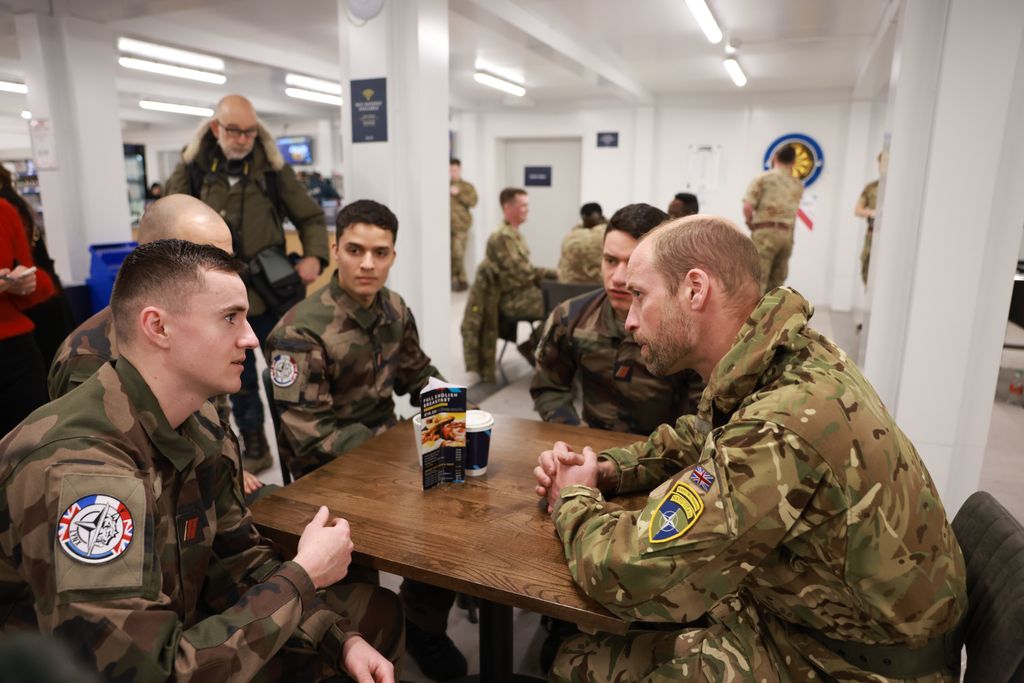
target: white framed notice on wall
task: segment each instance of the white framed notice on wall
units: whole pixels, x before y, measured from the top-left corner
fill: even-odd
[[[693,189],[699,192],[704,191],[713,191],[718,189],[719,183],[721,144],[691,144],[688,148],[688,172],[687,183],[688,189]]]
[[[34,160],[37,171],[44,171],[57,170],[58,166],[56,144],[52,128],[48,119],[33,119],[29,123],[31,142]]]

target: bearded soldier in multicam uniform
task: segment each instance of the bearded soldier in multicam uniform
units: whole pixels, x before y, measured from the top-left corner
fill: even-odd
[[[300,538],[295,559],[284,562],[255,529],[239,490],[241,463],[234,440],[227,439],[208,397],[238,390],[244,352],[258,343],[246,320],[247,297],[234,260],[219,248],[165,239],[138,247],[124,262],[113,290],[112,311],[121,357],[103,367],[76,390],[37,410],[0,443],[0,595],[7,608],[0,616],[0,631],[35,630],[63,639],[81,661],[111,680],[249,681],[254,680],[322,680],[346,672],[363,681],[394,682],[393,664],[402,654],[401,608],[389,592],[369,585],[331,586],[346,575],[353,549],[347,523],[321,508]]]
[[[607,221],[604,217],[600,205],[596,203],[589,203],[580,208],[581,222],[571,229],[562,242],[559,262],[557,272],[559,281],[567,283],[596,283],[601,279],[602,245]]]
[[[332,247],[338,268],[331,282],[291,309],[271,332],[265,352],[273,387],[273,400],[282,420],[278,441],[282,458],[296,477],[304,475],[396,424],[394,394],[408,394],[413,405],[419,406],[420,392],[431,376],[444,379],[421,348],[414,316],[400,295],[383,286],[396,257],[397,218],[386,206],[371,200],[359,200],[344,207],[337,216],[336,241]],[[437,681],[465,676],[467,663],[446,633],[447,616],[455,597],[453,592],[406,579],[400,590],[406,613],[408,648],[424,673]]]
[[[667,214],[647,204],[633,204],[622,208],[613,215],[604,234],[601,263],[602,289],[565,301],[554,310],[546,323],[536,355],[536,370],[530,389],[535,409],[545,421],[580,424],[581,420],[574,405],[574,379],[579,378],[583,404],[583,420],[589,427],[647,435],[662,423],[673,423],[680,415],[694,413],[704,385],[695,371],[687,370],[664,378],[651,375],[641,361],[640,348],[623,326],[631,298],[626,288],[626,264],[640,237],[669,218]]]
[[[453,291],[464,291],[468,286],[464,262],[468,233],[472,225],[472,216],[469,210],[477,204],[478,198],[474,186],[461,178],[461,163],[459,159],[450,159],[450,216],[451,238],[451,278]]]
[[[582,590],[635,627],[625,635],[580,635],[563,644],[550,679],[556,681],[882,681],[956,682],[959,652],[953,631],[967,609],[964,561],[935,487],[912,444],[897,426],[868,382],[840,349],[807,326],[812,307],[795,291],[780,287],[759,298],[759,259],[752,243],[725,220],[700,216],[678,220],[648,235],[629,259],[629,287],[635,297],[627,322],[651,371],[660,375],[690,366],[709,380],[697,414],[659,428],[647,441],[597,455],[588,447],[577,453],[562,442],[540,456],[537,493],[547,496],[572,574]],[[605,501],[604,494],[651,491],[645,507],[637,513]]]
[[[784,284],[788,275],[788,263],[792,253],[795,221],[803,191],[803,184],[792,175],[795,161],[795,149],[790,145],[786,145],[776,152],[771,170],[759,175],[751,182],[743,199],[743,210],[746,222],[751,231],[751,237],[760,257],[762,293]]]

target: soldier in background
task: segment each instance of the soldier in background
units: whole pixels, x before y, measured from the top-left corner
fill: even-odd
[[[796,217],[803,191],[803,184],[792,175],[795,161],[795,150],[792,145],[785,145],[775,153],[772,163],[774,168],[759,175],[751,182],[743,199],[743,210],[746,223],[752,233],[752,239],[760,257],[761,281],[762,289],[764,293],[784,284],[788,273],[788,263],[792,253],[794,228]]]
[[[454,157],[450,162],[450,188],[451,254],[451,271],[452,291],[461,292],[468,288],[464,262],[468,232],[472,225],[472,216],[469,210],[477,204],[478,198],[474,186],[461,178],[461,161]]]
[[[668,215],[672,218],[679,218],[699,213],[699,204],[697,196],[691,193],[677,193],[668,206]]]
[[[571,229],[562,242],[560,260],[557,268],[559,281],[569,283],[596,283],[600,280],[601,272],[602,246],[607,220],[604,216],[600,205],[596,203],[587,203],[582,206],[580,212],[581,222]]]
[[[0,595],[6,596],[0,631],[33,630],[59,637],[81,661],[108,679],[143,682],[173,678],[221,683],[253,680],[325,680],[346,672],[356,680],[392,683],[402,647],[401,611],[391,592],[370,585],[333,585],[346,576],[353,548],[347,523],[321,508],[299,538],[296,556],[287,562],[259,535],[239,494],[241,463],[233,441],[226,438],[209,398],[238,390],[245,349],[257,348],[257,339],[246,320],[248,304],[237,262],[219,248],[177,240],[161,240],[140,246],[125,259],[114,286],[111,306],[120,355],[74,391],[34,412],[0,443]]]
[[[649,234],[631,255],[627,283],[635,298],[625,325],[642,347],[643,360],[655,375],[695,368],[708,382],[697,414],[658,428],[648,440],[597,455],[587,446],[578,451],[561,442],[539,456],[537,493],[546,497],[573,576],[580,589],[628,622],[654,622],[654,629],[639,623],[626,635],[580,635],[564,642],[550,681],[659,680],[769,681],[852,680],[956,681],[960,649],[953,632],[967,608],[964,560],[936,490],[915,448],[897,426],[872,387],[842,351],[807,325],[812,307],[795,291],[783,288],[760,295],[759,257],[751,241],[724,219],[701,216],[678,220]],[[651,491],[643,511],[629,511],[605,502],[604,494]]]
[[[267,339],[265,354],[273,387],[273,398],[282,420],[278,441],[280,455],[295,477],[301,477],[396,424],[394,394],[408,394],[412,405],[419,406],[420,392],[431,376],[444,378],[421,348],[414,316],[400,295],[384,286],[396,256],[397,218],[386,206],[371,200],[358,200],[344,207],[337,216],[336,240],[332,248],[337,265],[336,276],[325,286],[288,311]],[[407,617],[407,648],[424,673],[433,680],[449,680],[466,675],[467,662],[446,633],[448,613],[455,597],[453,592],[406,579],[400,590]]]
[[[860,257],[862,282],[866,288],[867,284],[873,232],[876,213],[879,178],[867,184],[859,197],[854,211],[855,215],[867,219],[867,227]],[[880,176],[885,175],[887,168],[887,159],[884,151],[878,154],[877,159]]]

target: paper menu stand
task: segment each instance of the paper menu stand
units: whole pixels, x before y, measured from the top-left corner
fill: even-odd
[[[448,384],[432,376],[420,394],[423,458],[422,478],[424,491],[443,483],[465,483],[467,387]]]

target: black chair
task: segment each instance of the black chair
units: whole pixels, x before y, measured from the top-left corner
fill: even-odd
[[[275,437],[277,439],[278,447],[279,462],[282,478],[282,483],[286,485],[292,482],[291,474],[281,451],[279,434],[281,434],[281,418],[274,399],[273,386],[269,368],[264,368],[262,375],[262,380],[265,391],[274,429]]]
[[[520,322],[526,322],[530,324],[531,328],[531,334],[538,323],[543,321],[537,318],[523,317],[509,317],[499,312],[498,317],[498,339],[503,342],[499,353],[496,362],[497,367],[505,383],[509,383],[504,371],[502,363],[502,359],[509,344],[516,345],[518,340],[518,327]]]
[[[959,628],[967,650],[967,662],[964,683],[1021,683],[1024,679],[1024,526],[987,492],[976,492],[969,497],[957,514],[952,525],[967,565],[968,611]]]
[[[542,290],[544,305],[544,314],[545,320],[562,301],[593,291],[602,287],[601,282],[585,283],[565,283],[552,280],[542,280],[540,284]]]

